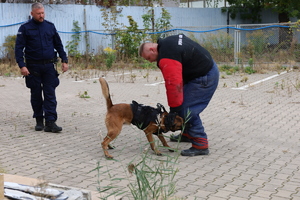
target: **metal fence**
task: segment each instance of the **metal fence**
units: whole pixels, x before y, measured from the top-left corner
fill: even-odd
[[[264,24],[256,25],[240,25],[241,31],[235,31],[235,62],[247,62],[251,59],[253,59],[257,62],[275,62],[286,63],[290,61],[300,61],[300,48],[299,44],[300,34],[298,29],[295,24],[278,24],[268,25]]]
[[[207,49],[208,49],[217,63],[234,63],[236,64],[253,62],[260,63],[275,63],[273,62],[285,63],[293,61],[296,62],[300,62],[300,34],[299,30],[293,22],[288,24],[256,24],[240,25],[224,27],[197,27],[188,30],[183,28],[172,31],[173,34],[183,33],[199,43]]]
[[[172,17],[170,22],[174,28],[161,34],[163,36],[180,33],[184,33],[198,41],[211,52],[217,62],[245,62],[249,59],[261,60],[265,59],[265,62],[275,61],[279,59],[298,59],[299,39],[299,34],[295,28],[290,29],[291,24],[285,24],[286,28],[273,26],[276,25],[280,26],[283,24],[268,24],[277,20],[277,15],[267,10],[262,13],[262,19],[264,24],[253,25],[248,21],[243,21],[240,19],[227,19],[227,14],[222,12],[217,8],[182,8],[168,7],[166,8]],[[54,23],[59,32],[65,48],[72,39],[73,21],[77,21],[82,31],[78,49],[79,53],[100,54],[103,49],[114,45],[114,36],[102,34],[108,33],[103,24],[106,20],[103,16],[103,9],[94,5],[68,5],[50,4],[45,6],[46,12],[46,19]],[[7,13],[7,15],[0,15],[0,58],[7,57],[7,53],[3,47],[4,42],[6,37],[16,34],[21,22],[27,21],[30,16],[30,4],[0,3],[0,13]],[[143,29],[143,21],[141,16],[149,11],[150,8],[146,7],[128,6],[130,7],[118,7],[117,21],[120,25],[116,28],[122,28],[130,25],[126,16],[131,16],[137,22],[139,29]],[[161,8],[155,6],[154,11],[155,20],[160,17]],[[229,26],[223,25],[229,22]],[[298,21],[293,18],[293,22]],[[292,42],[283,42],[288,40]],[[293,54],[294,58],[290,58]]]
[[[253,62],[258,63],[275,63],[273,62],[285,63],[293,61],[296,62],[300,62],[300,33],[294,24],[262,24],[252,25],[222,26],[198,27],[184,27],[176,28],[159,33],[161,37],[182,33],[186,35],[199,43],[211,53],[216,62],[221,63],[232,63],[236,64]],[[89,50],[88,54],[101,54],[104,48],[108,46],[114,47],[114,34],[98,34],[102,31],[90,31],[81,33],[81,41],[84,45],[86,43],[88,44],[97,43],[97,46],[93,45],[93,49]],[[60,35],[67,34],[71,33],[67,33],[61,32]],[[153,33],[149,33],[149,35],[153,35]]]
[[[269,12],[264,12],[264,20],[265,24],[241,24],[248,22],[236,20],[230,20],[230,25],[225,27],[227,14],[222,13],[219,9],[198,9],[176,8],[167,8],[172,17],[171,24],[173,25],[172,29],[158,34],[164,37],[170,35],[182,33],[197,41],[211,52],[215,60],[219,63],[248,63],[249,61],[262,62],[279,62],[300,61],[300,52],[299,48],[300,35],[293,23],[287,24],[271,24],[267,22],[277,19],[275,15]],[[83,54],[101,54],[106,47],[113,47],[115,43],[114,34],[106,35],[107,31],[102,24],[104,20],[101,13],[103,12],[99,7],[95,6],[71,5],[47,5],[46,19],[53,22],[59,32],[65,47],[72,39],[72,31],[74,21],[78,21],[82,31],[78,47],[78,51]],[[15,35],[21,23],[29,19],[30,4],[9,4],[5,3],[0,5],[0,11],[9,15],[0,15],[0,58],[6,58],[10,57],[3,46],[6,37]],[[119,7],[123,10],[118,16],[118,23],[124,24],[118,28],[129,26],[127,16],[132,15],[139,25],[139,29],[143,29],[143,24],[141,16],[146,13],[149,8],[141,7]],[[160,17],[161,8],[154,8],[155,16]],[[294,23],[297,20],[293,19]]]
[[[288,23],[286,24],[253,24],[230,26],[190,27],[182,27],[169,30],[163,32],[159,32],[160,36],[165,37],[176,34],[184,34],[201,44],[204,47],[211,53],[216,62],[221,63],[232,63],[236,64],[247,63],[276,63],[300,62],[300,29],[293,23]]]

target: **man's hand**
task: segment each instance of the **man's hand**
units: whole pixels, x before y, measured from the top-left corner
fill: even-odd
[[[30,73],[28,69],[26,68],[28,67],[23,66],[25,67],[20,68],[20,71],[23,76],[28,76]]]
[[[164,124],[167,129],[170,130],[171,128],[175,123],[175,119],[178,114],[175,112],[170,112],[170,114],[169,112],[167,116],[166,116]]]
[[[65,72],[68,70],[68,64],[66,63],[62,63],[62,71]]]

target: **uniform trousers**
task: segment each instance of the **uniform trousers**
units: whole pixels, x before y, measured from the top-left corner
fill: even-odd
[[[31,96],[30,100],[33,111],[33,118],[44,117],[46,121],[57,121],[57,110],[56,112],[57,104],[55,90],[59,83],[58,74],[55,68],[53,63],[49,63],[47,64],[27,64],[26,68],[27,67],[30,73],[29,75],[25,77],[26,85],[30,90]]]

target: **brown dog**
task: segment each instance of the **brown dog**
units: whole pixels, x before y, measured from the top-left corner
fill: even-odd
[[[154,143],[153,134],[156,134],[162,143],[164,147],[170,148],[162,134],[170,130],[171,131],[181,130],[183,125],[183,120],[180,116],[176,116],[173,124],[169,129],[164,125],[165,118],[168,114],[162,105],[158,104],[156,108],[139,104],[134,101],[130,104],[121,103],[113,105],[110,95],[109,88],[108,84],[104,78],[100,77],[99,81],[101,85],[103,95],[106,100],[107,112],[105,121],[107,129],[107,135],[104,139],[102,143],[102,147],[104,151],[105,156],[110,159],[114,158],[108,152],[108,148],[112,149],[110,142],[112,141],[120,134],[123,124],[129,124],[131,123],[135,125],[140,129],[144,131],[152,149],[157,155],[161,155],[161,152],[156,148]],[[174,150],[169,149],[170,151]]]

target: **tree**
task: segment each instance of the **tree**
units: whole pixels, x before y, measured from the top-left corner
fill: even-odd
[[[268,0],[266,3],[265,7],[273,9],[277,14],[278,12],[278,17],[279,23],[284,22],[288,22],[290,21],[290,17],[296,17],[300,18],[300,1],[298,0],[272,0],[274,1]]]
[[[261,22],[261,11],[264,9],[270,9],[277,13],[278,13],[278,23],[286,23],[290,22],[290,17],[300,17],[300,0],[226,0],[231,6],[227,8],[223,8],[222,12],[229,12],[231,18],[235,18],[238,13],[239,13],[242,19],[249,19],[253,22]],[[279,43],[281,48],[286,48],[290,47],[293,37],[292,31],[287,31],[286,28],[279,28]]]
[[[223,12],[229,11],[228,12],[230,13],[230,17],[234,19],[238,13],[239,13],[242,19],[248,19],[252,20],[253,24],[255,22],[261,22],[261,11],[264,9],[270,9],[277,13],[278,13],[278,19],[279,23],[285,22],[289,22],[291,17],[300,17],[300,1],[298,0],[227,0],[231,7],[223,8]]]

